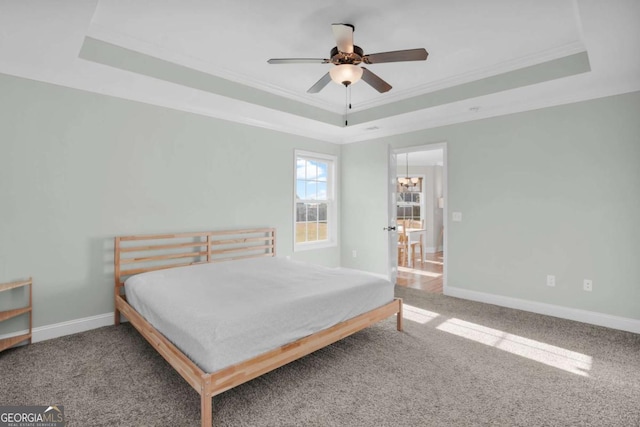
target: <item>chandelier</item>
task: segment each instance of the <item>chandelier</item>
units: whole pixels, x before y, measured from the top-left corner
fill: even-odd
[[[406,153],[406,173],[405,177],[402,177],[398,178],[398,182],[402,187],[403,191],[407,190],[411,187],[415,187],[419,182],[419,178],[417,177],[410,177],[409,174],[408,153]]]

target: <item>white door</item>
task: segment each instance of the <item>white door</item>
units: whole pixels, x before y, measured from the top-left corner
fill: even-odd
[[[388,262],[389,280],[396,284],[398,263],[397,248],[398,241],[397,224],[397,196],[396,192],[397,188],[397,155],[389,145],[388,150],[388,221],[386,229],[388,234]]]

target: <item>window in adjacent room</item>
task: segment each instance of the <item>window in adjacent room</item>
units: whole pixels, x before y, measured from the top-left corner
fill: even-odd
[[[415,185],[404,186],[399,183],[397,186],[397,219],[400,221],[408,220],[419,221],[424,218],[422,217],[423,205],[423,177],[415,177],[416,181]]]
[[[301,250],[332,246],[336,246],[336,228],[335,181],[335,170],[336,156],[300,151],[295,151],[296,169],[295,184],[294,219],[294,250]]]

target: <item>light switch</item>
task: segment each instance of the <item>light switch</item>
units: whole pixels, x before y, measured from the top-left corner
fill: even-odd
[[[455,222],[461,222],[462,220],[462,213],[460,212],[452,212],[452,220]]]

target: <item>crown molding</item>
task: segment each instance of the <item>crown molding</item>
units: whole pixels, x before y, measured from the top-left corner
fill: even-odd
[[[332,104],[307,94],[303,94],[274,85],[191,56],[174,52],[159,45],[107,29],[98,24],[92,23],[87,31],[87,36],[191,68],[206,73],[257,89],[323,109],[331,112],[340,114],[343,109],[337,109]],[[386,96],[360,103],[351,111],[354,113],[401,100],[470,82],[560,58],[585,51],[584,44],[580,41],[574,41],[563,45],[482,68],[418,86],[414,88],[395,92]]]
[[[396,120],[404,116],[406,121],[403,125],[395,126],[389,130],[385,129],[384,124],[380,124],[380,130],[369,132],[358,132],[352,135],[345,135],[342,139],[342,144],[361,142],[445,126],[540,109],[586,101],[640,91],[640,83],[632,81],[612,81],[607,85],[597,85],[585,84],[584,90],[576,90],[553,97],[533,100],[516,104],[508,103],[493,107],[484,107],[479,110],[471,111],[463,106],[476,103],[479,99],[487,100],[483,104],[489,103],[493,94],[473,99],[468,99],[452,104],[445,104],[450,106],[457,104],[461,106],[459,114],[446,114],[440,117],[433,118],[433,109],[441,106],[415,111],[399,116],[394,116]]]
[[[422,95],[444,89],[494,76],[550,61],[586,51],[584,44],[580,41],[575,41],[566,44],[542,51],[516,58],[504,61],[496,64],[453,76],[433,82],[431,82],[401,91],[394,92],[382,98],[362,102],[352,111],[357,112],[399,101],[405,99]]]
[[[132,50],[199,71],[279,96],[301,102],[335,113],[343,111],[330,103],[306,93],[301,93],[286,89],[229,69],[192,56],[175,52],[159,45],[108,29],[98,24],[92,23],[86,32],[86,36]]]

